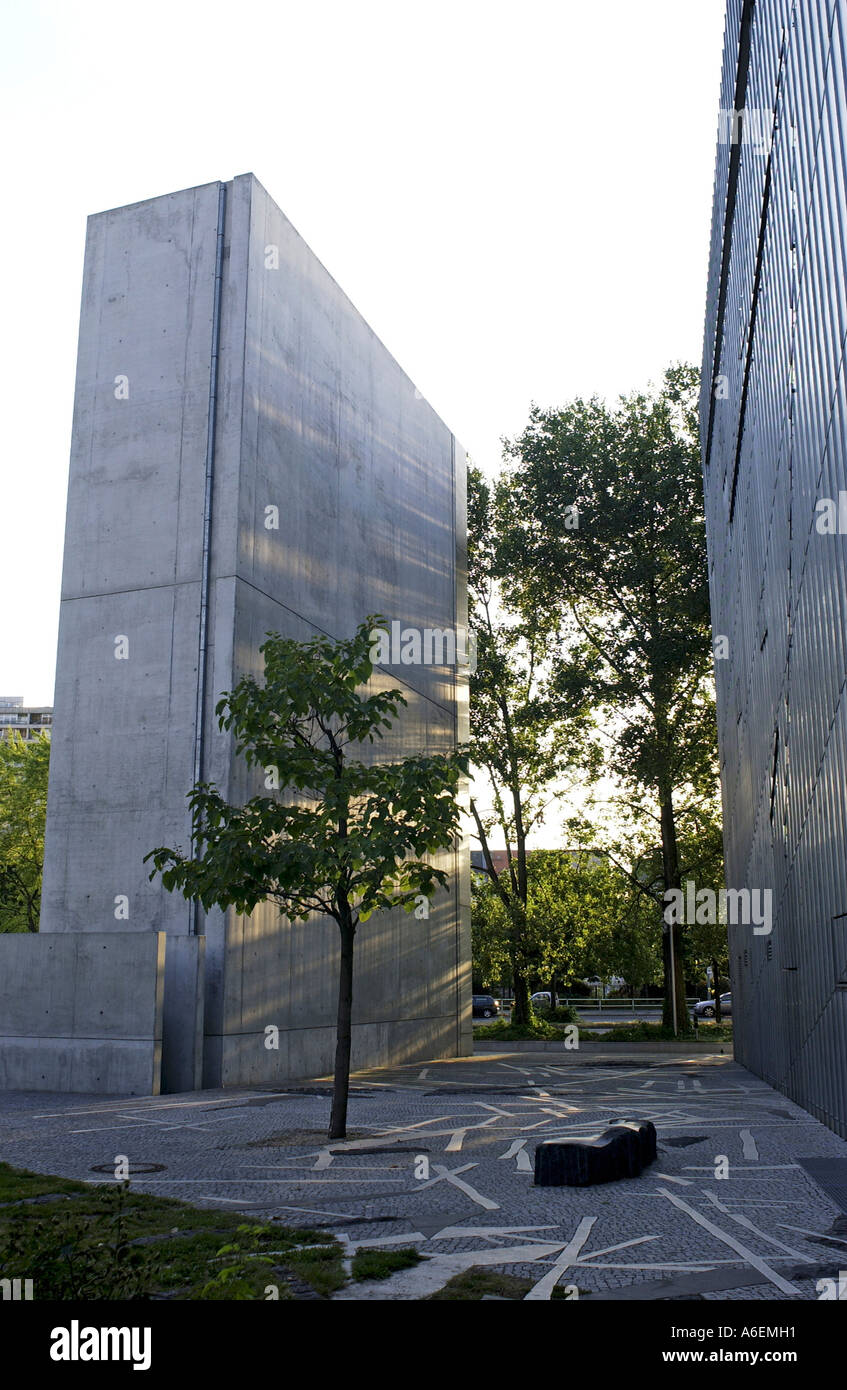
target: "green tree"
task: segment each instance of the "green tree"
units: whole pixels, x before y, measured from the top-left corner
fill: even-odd
[[[511,983],[511,966],[508,947],[509,919],[500,895],[490,877],[473,874],[471,886],[471,928],[473,971],[477,986],[482,990]]]
[[[212,784],[197,784],[189,794],[192,813],[194,857],[188,858],[172,848],[158,847],[148,855],[166,887],[203,903],[250,913],[260,901],[273,900],[287,919],[305,921],[317,913],[335,919],[341,936],[334,1085],[329,1139],[345,1138],[350,1066],[354,944],[357,927],[377,911],[401,907],[410,913],[422,908],[448,876],[422,857],[452,848],[459,821],[456,795],[465,760],[460,752],[365,763],[353,754],[382,736],[406,701],[398,690],[362,693],[372,676],[371,635],[380,618],[368,618],[348,641],[319,636],[302,643],[271,633],[260,650],[264,656],[264,684],[246,676],[217,705],[220,728],[235,731],[236,749],[252,768],[275,769],[278,793],[255,796],[239,807],[226,803]]]
[[[588,847],[574,850],[532,850],[527,856],[527,909],[524,945],[528,982],[555,992],[555,981],[596,975],[604,979],[619,974],[636,986],[653,978],[662,965],[654,902],[647,903],[628,875],[603,853]],[[508,950],[509,923],[506,909],[490,880],[476,880],[472,895],[472,931],[475,969],[489,982],[500,978],[509,965]]]
[[[469,623],[477,640],[477,666],[470,683],[470,758],[483,793],[471,797],[471,811],[489,880],[505,911],[505,940],[515,997],[513,1020],[520,1025],[530,1021],[528,978],[536,950],[528,920],[528,837],[542,822],[549,804],[563,792],[562,781],[582,749],[586,759],[587,701],[576,692],[552,689],[548,655],[552,630],[544,610],[527,605],[520,611],[507,604],[502,579],[505,573],[504,541],[512,523],[508,496],[501,487],[492,489],[478,469],[470,469],[468,482],[469,578]],[[497,873],[489,846],[494,833],[506,846],[507,868]],[[492,795],[490,808],[481,803],[486,790]]]
[[[696,839],[682,836],[680,840],[683,888],[688,880],[693,881],[696,890],[707,888],[717,895],[725,885],[724,862],[720,809],[716,800],[710,815],[705,815],[697,829]],[[691,967],[701,979],[705,977],[706,967],[711,967],[716,1021],[721,1022],[720,979],[729,973],[729,949],[726,923],[721,921],[697,920],[689,927]]]
[[[38,931],[40,908],[50,746],[50,739],[45,735],[26,741],[16,734],[9,740],[0,737],[0,932]]]
[[[559,649],[552,689],[570,698],[589,700],[601,718],[606,745],[606,770],[651,809],[661,846],[663,890],[681,886],[678,821],[683,808],[712,799],[718,774],[705,530],[697,426],[698,372],[689,365],[670,367],[658,389],[624,396],[612,408],[598,399],[576,400],[558,411],[533,407],[527,429],[506,448],[512,465],[501,487],[508,495],[511,524],[502,546],[507,596],[522,614],[556,613]],[[666,1020],[674,1013],[680,1026],[686,1026],[684,967],[686,944],[682,923],[665,932]],[[672,947],[675,966],[673,979],[668,965]]]
[[[632,875],[603,855],[606,868],[605,876],[597,872],[598,885],[605,884],[606,919],[603,930],[592,933],[585,945],[580,964],[580,972],[585,979],[595,976],[607,982],[615,975],[625,980],[633,994],[642,994],[647,983],[662,976],[662,939],[654,901],[644,896],[633,884]]]
[[[609,866],[604,862],[593,864],[589,852],[582,850],[533,850],[529,856],[528,922],[535,951],[535,975],[538,985],[550,989],[552,1000],[557,979],[570,978],[583,972],[586,948],[609,931],[612,915]]]

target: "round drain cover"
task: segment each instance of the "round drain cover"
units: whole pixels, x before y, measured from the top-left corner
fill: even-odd
[[[141,1175],[166,1171],[166,1166],[161,1164],[153,1163],[139,1164],[130,1165],[128,1169],[129,1176]],[[114,1176],[116,1164],[110,1164],[94,1165],[90,1170],[98,1173],[107,1174]]]

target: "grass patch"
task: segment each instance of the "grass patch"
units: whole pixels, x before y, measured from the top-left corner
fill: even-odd
[[[87,1192],[91,1189],[85,1184],[72,1180],[15,1169],[4,1163],[0,1163],[0,1205],[44,1195],[59,1193],[63,1194]]]
[[[359,1249],[352,1260],[352,1278],[357,1281],[386,1279],[396,1272],[419,1264],[424,1258],[412,1247],[395,1249]]]
[[[275,1286],[281,1299],[293,1296],[274,1266],[283,1264],[324,1297],[345,1283],[341,1245],[326,1231],[285,1227],[276,1223],[245,1222],[239,1214],[193,1208],[180,1201],[133,1192],[129,1183],[88,1184],[29,1172],[0,1163],[0,1265],[6,1278],[32,1278],[36,1300],[148,1300],[159,1295],[188,1300],[242,1300],[267,1298],[266,1287]],[[32,1202],[31,1198],[51,1196],[57,1200]]]
[[[533,1280],[496,1272],[483,1267],[472,1267],[467,1270],[455,1275],[439,1290],[427,1296],[427,1301],[480,1301],[485,1295],[517,1301],[523,1300],[534,1284]],[[566,1286],[559,1285],[552,1290],[551,1298],[555,1300],[567,1299]]]
[[[298,1276],[320,1293],[327,1297],[342,1287],[347,1281],[339,1258],[340,1248],[336,1242],[323,1248],[299,1250],[286,1257],[285,1263]]]

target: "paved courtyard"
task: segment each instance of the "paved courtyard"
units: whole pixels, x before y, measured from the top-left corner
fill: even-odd
[[[579,1050],[509,1051],[356,1074],[351,1094],[347,1143],[326,1144],[331,1092],[326,1078],[280,1090],[240,1089],[138,1099],[20,1092],[0,1095],[0,1158],[18,1166],[94,1182],[110,1181],[117,1155],[127,1155],[134,1189],[338,1232],[351,1256],[359,1246],[416,1246],[427,1260],[381,1283],[351,1285],[335,1298],[420,1299],[472,1265],[531,1279],[530,1298],[549,1299],[556,1284],[582,1299],[817,1299],[817,1282],[847,1268],[847,1219],[838,1190],[831,1197],[802,1164],[830,1160],[830,1171],[847,1173],[847,1144],[725,1055],[612,1052],[599,1043]],[[584,1189],[534,1187],[532,1154],[539,1139],[595,1134],[617,1116],[651,1119],[658,1131],[659,1159],[637,1179]]]

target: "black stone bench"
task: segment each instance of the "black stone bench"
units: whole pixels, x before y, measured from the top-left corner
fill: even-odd
[[[626,1127],[638,1136],[641,1166],[645,1167],[657,1159],[657,1138],[655,1126],[651,1121],[640,1121],[634,1118],[622,1118],[612,1122],[610,1128]]]
[[[615,1120],[599,1137],[544,1141],[537,1146],[535,1154],[535,1186],[586,1186],[638,1176],[656,1157],[656,1131],[652,1122],[632,1119]]]

